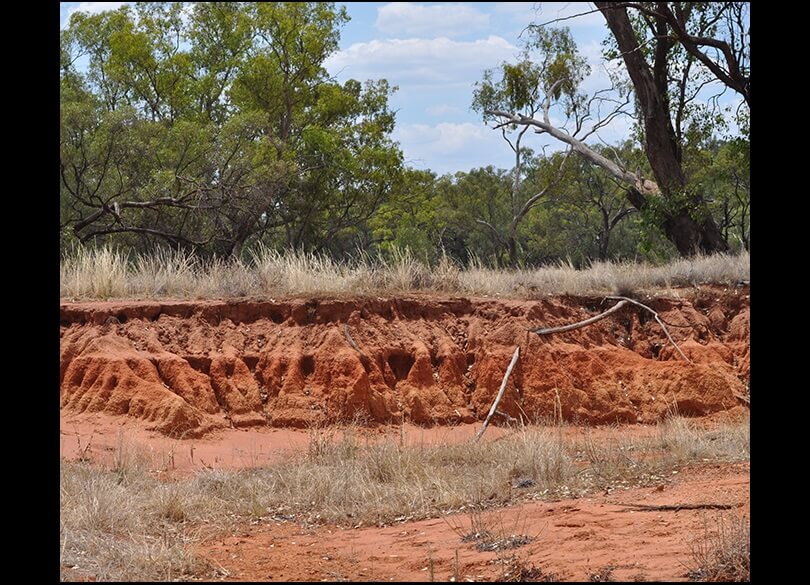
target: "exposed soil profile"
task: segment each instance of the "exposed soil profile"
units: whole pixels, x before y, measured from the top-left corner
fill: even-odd
[[[650,314],[630,306],[586,328],[541,338],[527,329],[563,325],[589,318],[607,308],[600,297],[551,297],[533,301],[409,295],[397,298],[327,299],[263,301],[142,301],[62,303],[60,312],[61,358],[61,407],[68,413],[102,413],[146,420],[151,428],[172,437],[198,437],[216,428],[255,426],[298,427],[359,417],[370,424],[406,422],[421,425],[468,423],[485,418],[516,345],[521,347],[520,358],[511,376],[494,424],[511,419],[537,421],[560,412],[564,421],[589,424],[655,422],[674,410],[684,416],[701,416],[739,406],[749,391],[749,287],[685,289],[680,298],[639,299],[658,312],[681,349],[694,363],[684,362]]]

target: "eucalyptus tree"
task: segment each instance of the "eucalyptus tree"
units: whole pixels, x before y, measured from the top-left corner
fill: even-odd
[[[717,112],[718,96],[706,101],[705,94],[712,84],[738,92],[743,99],[738,111],[744,115],[750,108],[750,87],[748,3],[618,3],[596,2],[597,8],[606,19],[611,35],[606,44],[605,58],[623,63],[627,89],[632,89],[635,99],[637,127],[654,180],[618,161],[605,156],[587,144],[585,139],[623,110],[616,108],[583,134],[578,123],[573,131],[552,122],[545,109],[542,118],[501,107],[488,109],[488,114],[506,123],[533,128],[566,144],[586,160],[603,168],[624,184],[626,197],[638,210],[646,210],[682,255],[728,250],[728,245],[703,195],[691,182],[683,167],[684,153],[688,147],[689,125],[710,118],[716,126],[724,122]],[[528,27],[533,36],[550,28],[551,22]],[[558,104],[551,102],[549,110]]]
[[[365,220],[387,199],[402,170],[402,155],[391,137],[395,117],[387,105],[393,89],[385,80],[337,83],[323,65],[338,49],[340,29],[349,20],[345,9],[330,2],[233,2],[195,3],[142,3],[92,15],[76,12],[62,35],[60,161],[62,226],[83,242],[104,237],[126,238],[125,242],[145,248],[158,240],[215,253],[239,255],[247,242],[279,236],[284,244],[312,248],[349,231]]]
[[[477,82],[473,97],[473,109],[483,114],[485,122],[493,119],[493,111],[506,110],[531,118],[541,112],[547,119],[552,103],[560,103],[569,116],[581,107],[582,96],[577,88],[589,71],[587,61],[579,54],[568,29],[537,29],[518,61],[514,64],[503,62],[498,68],[485,70],[482,81]],[[508,250],[510,265],[514,267],[518,263],[517,234],[520,225],[530,210],[560,182],[568,156],[557,158],[558,172],[541,185],[536,185],[527,193],[521,189],[524,158],[532,153],[521,144],[530,127],[508,120],[496,125],[516,157],[512,172],[509,217],[506,226],[501,227],[483,218],[477,218],[478,223],[487,227]],[[532,58],[533,51],[538,57]]]

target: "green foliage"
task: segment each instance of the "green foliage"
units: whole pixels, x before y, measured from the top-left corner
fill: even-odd
[[[481,81],[475,83],[472,106],[473,110],[483,113],[485,121],[493,118],[485,112],[489,110],[505,110],[533,116],[541,110],[548,97],[548,106],[561,101],[567,114],[571,113],[580,99],[577,93],[580,82],[590,73],[590,67],[584,57],[580,55],[568,28],[550,29],[532,27],[528,30],[529,36],[519,60],[513,64],[504,62],[496,69],[485,70]]]
[[[747,108],[728,113],[695,101],[684,105],[677,135],[689,188],[669,199],[653,198],[642,213],[630,212],[625,193],[603,170],[570,156],[560,182],[556,182],[562,154],[537,156],[520,142],[522,128],[503,128],[519,162],[510,171],[487,166],[446,176],[405,168],[401,151],[391,137],[396,119],[387,102],[395,89],[386,80],[337,82],[327,74],[323,62],[338,49],[340,29],[349,19],[344,8],[328,2],[143,3],[93,15],[77,12],[60,35],[60,240],[64,247],[99,242],[147,251],[161,243],[202,255],[244,255],[248,247],[290,248],[334,256],[364,252],[388,258],[407,250],[417,259],[434,263],[446,256],[462,264],[474,259],[493,266],[555,264],[563,258],[580,267],[598,258],[667,260],[675,251],[658,226],[667,214],[690,207],[689,193],[701,192],[709,206],[692,210],[694,214],[711,213],[730,243],[748,249],[750,240],[750,147]],[[529,28],[523,54],[514,62],[485,71],[472,96],[475,110],[505,109],[535,116],[548,106],[557,115],[582,117],[585,100],[578,87],[590,70],[567,29]],[[644,153],[633,143],[595,149],[648,176],[652,173]],[[670,66],[674,73],[688,73],[689,57],[674,49]],[[732,115],[743,137],[718,139]],[[522,205],[550,184],[554,186],[521,216]],[[636,19],[640,34],[646,34],[646,24]]]
[[[548,90],[555,88],[552,98],[559,101],[563,95],[572,100],[576,95],[579,85],[590,72],[590,67],[584,57],[579,54],[576,44],[568,28],[544,27],[530,27],[528,32],[530,36],[527,45],[527,50],[539,53],[538,65],[541,72],[542,86]]]
[[[244,3],[160,3],[145,3],[92,15],[77,12],[62,35],[60,66],[62,87],[60,152],[62,225],[83,242],[108,238],[143,249],[160,240],[214,254],[239,254],[246,243],[262,241],[336,252],[352,244],[373,213],[389,198],[402,172],[402,155],[391,137],[395,114],[388,109],[388,98],[394,90],[386,81],[334,83],[322,65],[338,48],[340,27],[349,20],[344,7],[327,2]],[[74,66],[80,55],[88,55],[88,69],[79,72]]]

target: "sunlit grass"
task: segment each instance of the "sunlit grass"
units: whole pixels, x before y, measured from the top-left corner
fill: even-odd
[[[639,263],[596,262],[581,271],[566,263],[534,269],[495,269],[487,267],[474,258],[463,268],[444,255],[434,266],[429,266],[415,257],[409,250],[395,250],[388,256],[378,258],[363,254],[341,261],[322,255],[300,251],[281,252],[262,247],[254,248],[248,261],[216,259],[204,262],[185,252],[159,250],[150,255],[133,255],[109,247],[78,248],[64,255],[61,265],[61,297],[75,299],[150,298],[222,298],[317,295],[371,295],[428,292],[529,299],[551,294],[626,294],[708,283],[732,285],[751,279],[749,254],[704,256],[677,260],[662,266]]]

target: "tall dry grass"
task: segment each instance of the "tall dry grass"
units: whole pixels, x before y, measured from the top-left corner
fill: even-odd
[[[703,534],[690,543],[692,557],[688,575],[692,581],[721,582],[750,582],[750,522],[747,517],[738,515],[722,515],[716,518],[714,527],[706,520]]]
[[[181,579],[193,575],[208,575],[214,570],[192,554],[193,545],[248,521],[277,518],[358,526],[490,509],[527,499],[574,497],[607,486],[645,485],[666,478],[674,468],[698,461],[738,461],[748,459],[748,419],[707,431],[688,419],[673,419],[660,424],[654,438],[629,439],[619,430],[598,443],[569,437],[560,428],[531,426],[516,428],[498,440],[449,444],[410,443],[399,433],[369,438],[357,426],[313,428],[308,445],[271,467],[237,470],[204,470],[191,477],[169,481],[157,479],[154,472],[164,468],[166,461],[121,439],[114,455],[106,463],[62,462],[60,488],[61,512],[62,566],[104,580]]]
[[[218,259],[205,261],[182,251],[159,250],[150,255],[133,255],[108,247],[75,249],[65,254],[61,263],[61,297],[72,299],[155,298],[219,298],[300,295],[366,295],[429,292],[521,298],[533,298],[549,294],[608,294],[667,289],[674,287],[712,283],[732,285],[750,279],[750,259],[748,254],[703,256],[677,260],[662,266],[625,262],[595,262],[586,269],[578,270],[568,263],[532,269],[493,269],[474,258],[463,268],[444,255],[434,266],[428,266],[407,250],[395,250],[387,257],[373,257],[362,253],[353,258],[339,261],[326,256],[298,251],[281,252],[261,247],[254,249],[247,261]]]
[[[60,265],[60,290],[62,296],[73,296],[85,298],[103,299],[124,297],[128,295],[133,284],[133,273],[128,254],[109,247],[95,248],[83,248],[79,247],[64,256]]]

